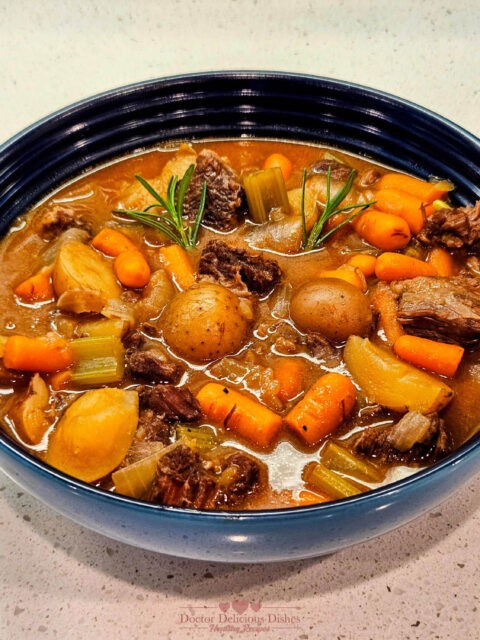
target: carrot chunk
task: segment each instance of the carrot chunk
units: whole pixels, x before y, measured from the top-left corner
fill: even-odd
[[[43,268],[34,275],[19,284],[15,289],[15,294],[24,302],[29,303],[50,301],[54,299],[54,291],[52,281],[52,267],[48,266]]]
[[[177,285],[180,290],[188,289],[195,281],[194,270],[188,255],[186,251],[178,245],[173,244],[159,248],[159,252],[163,260],[163,266],[172,279]]]
[[[406,221],[401,216],[372,209],[370,209],[353,221],[353,225],[356,232],[360,237],[370,244],[380,249],[387,251],[402,249],[410,242],[411,236],[410,228]]]
[[[263,448],[269,447],[277,435],[282,425],[281,417],[263,405],[242,393],[217,383],[207,383],[197,395],[197,399],[203,411],[214,423],[221,424],[227,429],[233,431],[244,438]]]
[[[450,253],[446,250],[440,247],[435,247],[430,252],[427,258],[427,262],[434,268],[439,276],[444,277],[452,277],[456,271],[453,259]]]
[[[105,227],[93,238],[92,245],[97,249],[109,256],[115,257],[124,251],[137,249],[134,243],[122,233],[114,229]]]
[[[279,389],[277,393],[278,398],[283,402],[287,402],[297,396],[304,389],[304,365],[300,358],[296,358],[280,357],[275,363],[273,367],[273,373],[275,378],[279,383]]]
[[[373,277],[375,274],[376,256],[371,255],[367,254],[361,254],[359,253],[354,255],[348,259],[346,264],[359,269],[363,274],[365,278],[369,277]]]
[[[136,249],[121,252],[116,258],[114,264],[114,271],[119,281],[125,286],[131,288],[142,288],[147,285],[150,280],[151,271],[147,261],[141,252]]]
[[[400,280],[414,278],[420,276],[434,276],[438,273],[432,265],[416,258],[396,253],[386,252],[378,256],[375,271],[377,278],[388,282],[396,280]]]
[[[365,277],[361,270],[350,265],[345,264],[334,270],[322,270],[317,274],[321,278],[331,278],[343,280],[356,287],[364,293],[367,289]]]
[[[435,183],[422,180],[408,175],[397,173],[387,173],[378,181],[377,186],[381,189],[394,189],[406,192],[418,198],[425,204],[429,204],[437,199],[441,199],[446,193],[452,189],[452,185],[446,181],[437,182]]]
[[[274,153],[269,156],[266,159],[263,166],[264,169],[268,169],[276,167],[280,168],[284,179],[286,181],[289,179],[292,173],[292,162],[284,155],[280,153]]]
[[[425,214],[422,205],[422,200],[410,194],[400,190],[399,189],[380,189],[375,192],[376,207],[383,212],[399,216],[406,221],[412,234],[416,235],[421,231],[425,224]]]
[[[443,343],[420,337],[409,335],[405,335],[398,338],[395,342],[393,347],[396,354],[404,360],[416,366],[438,374],[450,377],[454,377],[464,353],[464,349],[457,345]]]
[[[288,426],[309,445],[315,445],[340,425],[352,411],[356,397],[356,390],[350,379],[344,375],[332,372],[321,376],[291,411],[287,414],[285,421]]]
[[[10,336],[5,343],[3,358],[4,366],[8,369],[12,369],[37,372],[53,372],[66,369],[73,364],[74,358],[73,352],[67,341],[55,334],[51,333],[44,336],[31,338],[19,335]]]

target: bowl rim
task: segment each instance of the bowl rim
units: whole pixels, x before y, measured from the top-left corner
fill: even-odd
[[[168,506],[151,503],[108,491],[76,479],[53,468],[23,448],[0,429],[0,451],[12,454],[24,465],[32,466],[41,474],[65,485],[71,491],[97,500],[111,502],[152,514],[169,514],[185,518],[195,517],[211,520],[224,520],[247,521],[261,519],[278,519],[288,514],[294,517],[308,516],[315,514],[329,515],[333,511],[352,505],[359,505],[379,499],[392,497],[400,491],[407,491],[410,487],[444,472],[462,462],[470,461],[476,454],[480,455],[480,432],[473,436],[445,458],[406,477],[349,498],[308,505],[270,509],[225,511],[215,510],[210,511]],[[198,83],[211,79],[248,80],[262,80],[277,79],[301,83],[306,82],[318,85],[324,84],[344,90],[349,90],[391,103],[399,107],[414,111],[452,130],[480,148],[480,138],[447,118],[414,102],[368,86],[324,76],[280,71],[228,70],[191,73],[172,75],[131,83],[100,92],[65,106],[33,122],[0,144],[0,154],[40,127],[60,117],[73,114],[102,100],[135,93],[156,85],[194,81]]]

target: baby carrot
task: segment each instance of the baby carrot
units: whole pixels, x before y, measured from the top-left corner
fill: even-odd
[[[151,271],[147,261],[141,252],[136,249],[123,251],[115,258],[114,265],[114,270],[118,279],[124,286],[132,288],[142,288],[147,285],[150,280]]]
[[[353,221],[353,225],[357,234],[368,243],[376,247],[385,251],[391,251],[404,248],[410,242],[411,234],[409,226],[405,220],[400,216],[389,213],[385,213],[374,209],[370,209]]]
[[[395,352],[399,357],[415,366],[428,370],[428,371],[449,377],[453,377],[457,370],[463,355],[464,349],[457,345],[443,343],[411,335],[405,335],[398,338],[395,342],[393,347]]]
[[[440,247],[435,247],[430,252],[427,258],[427,262],[436,270],[438,275],[444,277],[450,277],[455,275],[455,265],[451,254],[446,250]]]
[[[285,421],[288,426],[309,445],[315,445],[340,425],[348,416],[352,410],[356,399],[356,390],[350,379],[344,375],[331,372],[320,377],[291,411],[287,414]]]
[[[345,281],[361,290],[364,293],[367,289],[365,277],[361,270],[350,265],[345,264],[334,270],[323,270],[319,271],[318,276],[321,278],[329,278],[340,279]]]
[[[31,338],[19,335],[9,336],[4,346],[3,363],[6,368],[26,371],[43,372],[53,372],[66,369],[73,364],[74,358],[73,352],[67,341],[55,334],[51,333],[44,336]]]
[[[406,192],[420,199],[425,204],[429,204],[437,199],[441,199],[446,193],[452,189],[452,185],[446,181],[437,182],[435,183],[422,180],[414,177],[399,173],[387,173],[381,177],[376,186],[380,189],[394,189]]]
[[[282,173],[284,180],[286,181],[290,178],[292,171],[292,164],[290,160],[284,155],[280,153],[274,153],[269,156],[266,159],[263,166],[264,169],[268,169],[276,167],[279,167]]]
[[[432,265],[421,260],[402,254],[386,252],[378,256],[375,271],[377,278],[389,282],[395,280],[400,280],[414,278],[418,276],[434,276],[438,273]]]
[[[278,398],[283,402],[287,402],[300,394],[303,389],[304,381],[304,366],[301,358],[296,358],[280,357],[275,363],[273,367],[273,373],[275,378],[279,383],[279,389],[277,393]]]
[[[193,267],[186,251],[178,245],[174,244],[159,248],[159,252],[163,259],[163,265],[167,272],[180,290],[188,289],[195,281],[194,272]]]
[[[265,448],[269,446],[277,435],[282,425],[282,418],[257,401],[235,390],[216,383],[207,383],[197,395],[197,399],[205,415],[215,423],[220,423],[227,429],[233,431],[242,437],[249,440],[260,447]]]
[[[54,293],[51,274],[52,274],[52,267],[48,266],[43,268],[34,275],[19,284],[15,289],[15,294],[24,302],[29,303],[50,301],[54,299]]]
[[[380,189],[375,192],[376,207],[383,212],[399,216],[406,221],[412,234],[416,235],[421,231],[425,223],[425,214],[422,208],[422,200],[414,196],[399,189]]]
[[[124,251],[137,249],[134,243],[129,240],[123,233],[111,228],[105,227],[93,238],[92,245],[97,249],[109,256],[115,257]]]
[[[375,287],[372,294],[372,302],[375,309],[379,315],[380,323],[388,342],[392,345],[401,336],[405,334],[402,326],[397,317],[397,305],[395,296],[390,287],[385,282],[379,282]]]
[[[376,256],[371,255],[367,254],[361,254],[359,253],[354,255],[347,260],[346,265],[353,266],[351,267],[357,268],[362,272],[366,279],[368,277],[373,277],[375,274]]]
[[[60,390],[66,387],[71,382],[72,376],[72,372],[67,370],[57,372],[50,376],[49,381],[50,385],[53,390]]]

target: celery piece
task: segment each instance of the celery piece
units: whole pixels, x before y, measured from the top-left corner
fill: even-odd
[[[176,430],[177,440],[183,439],[190,441],[195,440],[196,447],[201,450],[206,450],[213,449],[218,443],[216,434],[214,430],[207,426],[196,427],[184,426],[178,426]]]
[[[383,481],[385,477],[386,473],[373,464],[354,455],[344,447],[332,441],[328,441],[321,453],[321,461],[328,469],[342,473],[364,481],[376,483]]]
[[[113,356],[103,357],[80,361],[72,371],[71,380],[74,384],[85,386],[111,383],[121,381],[123,377],[124,371],[123,361]]]
[[[279,209],[287,213],[289,212],[289,204],[288,197],[282,173],[280,167],[276,167],[268,169],[260,170],[246,173],[243,178],[243,184],[247,198],[250,215],[253,221],[257,223],[264,223],[268,221],[270,212],[275,209]]]
[[[72,372],[72,382],[83,386],[112,383],[121,381],[124,373],[124,348],[119,337],[111,336],[99,336],[76,339],[69,342],[75,357],[75,366]]]
[[[346,478],[328,469],[322,463],[317,463],[307,469],[305,479],[307,483],[317,490],[333,499],[338,499],[353,496],[369,490],[367,487]]]
[[[76,332],[80,338],[89,337],[115,337],[120,338],[125,332],[127,326],[126,322],[120,319],[104,319],[85,322],[78,325]]]
[[[158,448],[155,452],[148,456],[116,471],[112,475],[112,480],[118,493],[135,498],[141,498],[145,496],[151,485],[154,479],[158,462],[161,456],[165,453],[167,448],[162,443],[158,443]]]
[[[433,206],[434,211],[438,211],[444,209],[452,209],[451,205],[444,201],[443,200],[437,199],[438,200],[434,200],[432,204]]]

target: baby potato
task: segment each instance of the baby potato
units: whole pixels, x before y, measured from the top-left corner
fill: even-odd
[[[332,341],[337,342],[345,341],[350,335],[366,336],[372,324],[372,312],[367,298],[358,288],[349,283],[342,280],[331,278],[321,278],[302,285],[292,296],[290,307],[290,314],[293,321],[298,328],[303,331],[316,331]]]
[[[199,283],[176,295],[166,308],[160,319],[162,323],[164,339],[174,352],[188,360],[196,363],[211,361],[238,350],[246,338],[249,325],[249,313],[251,309],[245,309],[245,304],[240,302],[239,298],[223,286],[211,283]]]
[[[124,459],[132,442],[138,422],[138,394],[134,391],[112,388],[102,388],[86,392],[69,406],[54,431],[49,441],[46,462],[57,469],[86,482],[96,481],[114,470]]]
[[[71,241],[66,243],[61,247],[54,265],[53,276],[53,284],[57,297],[69,290],[79,290],[99,292],[104,298],[105,302],[109,299],[118,297],[122,291],[117,283],[111,266],[107,261],[90,247],[78,241]]]

